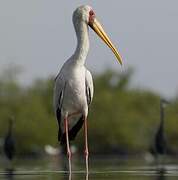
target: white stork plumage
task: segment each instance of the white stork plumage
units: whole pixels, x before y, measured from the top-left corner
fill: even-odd
[[[85,142],[85,150],[86,168],[87,173],[88,171],[88,149],[87,128],[87,124],[88,108],[92,100],[93,96],[93,82],[91,74],[85,67],[85,60],[87,56],[89,48],[88,24],[98,35],[111,49],[120,63],[123,64],[121,58],[118,52],[104,31],[101,25],[97,20],[94,12],[90,6],[86,5],[79,7],[74,11],[73,16],[73,22],[77,37],[77,47],[74,53],[64,64],[62,68],[57,76],[55,80],[54,97],[54,107],[59,126],[58,139],[61,143],[67,145],[67,151],[69,163],[69,170],[71,173],[71,154],[69,141],[74,139],[78,132],[84,124]]]

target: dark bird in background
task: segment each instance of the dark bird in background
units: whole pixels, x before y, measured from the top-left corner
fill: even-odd
[[[164,163],[163,155],[165,155],[168,151],[167,140],[165,130],[164,128],[165,124],[165,115],[164,111],[167,104],[171,104],[169,102],[164,99],[160,99],[160,121],[154,137],[153,143],[150,150],[151,154],[155,157],[156,164],[158,167],[158,172],[160,175],[160,172],[165,172]]]
[[[169,102],[164,99],[161,99],[160,102],[160,123],[158,127],[157,131],[155,135],[155,151],[156,155],[160,154],[161,155],[165,154],[167,149],[167,143],[166,136],[164,128],[164,116],[165,118],[164,110],[167,104],[169,104]]]
[[[11,117],[9,120],[8,130],[4,141],[4,152],[8,160],[12,161],[14,157],[15,153],[15,143],[13,135],[13,120]]]

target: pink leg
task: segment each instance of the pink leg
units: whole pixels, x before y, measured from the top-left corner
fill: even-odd
[[[68,129],[68,119],[66,118],[64,119],[65,127],[66,138],[67,148],[67,152],[69,164],[69,171],[71,174],[71,152],[69,142]]]
[[[88,119],[84,118],[84,126],[85,140],[85,151],[84,151],[86,163],[86,171],[88,174],[88,158],[89,154],[88,147],[88,138],[87,125],[87,120]]]

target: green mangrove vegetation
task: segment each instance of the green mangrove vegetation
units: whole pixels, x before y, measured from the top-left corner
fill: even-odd
[[[90,108],[88,120],[89,132],[89,146],[91,152],[96,153],[100,152],[101,153],[127,153],[148,151],[151,145],[157,127],[159,123],[160,115],[159,111],[160,95],[154,92],[144,89],[132,87],[131,82],[131,77],[133,73],[132,69],[129,69],[121,74],[109,70],[94,76],[94,85],[95,85],[93,102]],[[53,95],[54,77],[50,77],[49,79],[38,79],[30,85],[26,87],[22,86],[18,80],[18,71],[11,71],[13,70],[2,73],[0,77],[0,138],[2,140],[7,130],[9,117],[13,117],[14,121],[14,129],[13,131],[17,146],[16,147],[18,154],[26,154],[34,152],[43,152],[45,144],[50,144],[54,146],[58,146],[57,137],[57,122],[53,110]],[[176,150],[178,147],[178,130],[177,126],[178,116],[178,99],[176,96],[171,102],[171,103],[165,110],[165,129],[170,147]],[[83,132],[81,130],[74,143],[80,151],[83,147]]]

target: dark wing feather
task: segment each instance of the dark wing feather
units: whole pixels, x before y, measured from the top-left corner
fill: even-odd
[[[61,110],[59,107],[56,111],[56,113],[58,124],[59,129],[58,130],[58,141],[60,141],[62,131],[60,126],[61,120]]]
[[[63,101],[63,97],[65,89],[66,84],[63,78],[62,79],[62,75],[59,74],[56,78],[55,81],[54,96],[54,107],[56,115],[56,116],[58,123],[59,128],[58,133],[58,140],[60,141],[62,135],[61,124],[61,110]]]
[[[93,87],[93,82],[91,74],[87,69],[86,71],[86,75],[84,76],[86,76],[85,80],[86,92],[86,96],[88,105],[90,105],[92,101],[93,97],[94,88]]]

